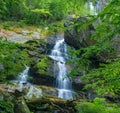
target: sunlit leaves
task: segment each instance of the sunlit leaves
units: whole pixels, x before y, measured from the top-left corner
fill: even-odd
[[[120,92],[120,59],[114,59],[116,60],[111,60],[113,61],[109,62],[109,64],[102,64],[100,68],[96,69],[94,69],[88,74],[84,77],[84,81],[85,80],[89,83],[86,86],[86,88],[91,88],[95,90],[98,94],[113,94],[111,95],[119,94]]]

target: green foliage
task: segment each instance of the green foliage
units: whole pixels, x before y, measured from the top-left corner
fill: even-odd
[[[0,19],[5,20],[9,20],[7,19],[12,20],[18,20],[22,19],[25,13],[26,8],[24,4],[24,0],[8,0],[10,1],[6,0],[0,0],[0,15],[1,15]]]
[[[109,55],[113,54],[114,50],[111,46],[112,41],[111,41],[116,35],[120,35],[120,8],[119,3],[120,5],[120,0],[111,0],[108,5],[104,8],[104,10],[97,15],[90,19],[89,23],[86,23],[86,25],[92,24],[94,22],[99,19],[100,23],[95,26],[95,32],[92,38],[95,42],[95,44],[89,46],[84,48],[80,48],[79,50],[75,51],[73,51],[74,61],[72,62],[75,62],[75,69],[73,72],[73,74],[77,74],[77,70],[79,72],[80,69],[87,72],[88,73],[84,78],[87,83],[86,88],[91,88],[97,92],[99,94],[107,94],[118,95],[120,92],[120,87],[119,89],[120,83],[119,84],[120,77],[119,79],[120,73],[119,69],[120,67],[120,59],[115,59],[117,58],[111,59],[110,63],[106,60],[107,56],[105,55]],[[103,60],[104,62],[105,63],[100,66],[100,64],[97,65],[97,60]],[[91,69],[93,62],[98,68],[96,69]],[[100,59],[97,58],[101,58],[101,57],[103,53],[106,58]],[[81,23],[77,23],[83,28],[84,26],[84,22],[82,26]]]
[[[14,110],[14,107],[12,103],[10,102],[0,101],[0,113],[14,113],[13,108]]]
[[[77,113],[119,113],[120,112],[120,108],[116,105],[111,105],[107,103],[106,103],[104,98],[95,98],[93,102],[81,102],[77,104],[76,109],[77,109]]]
[[[28,13],[26,16],[26,19],[27,23],[32,24],[40,24],[41,20],[46,19],[48,19],[51,15],[51,13],[45,9],[35,9],[33,10],[32,10],[29,12]]]
[[[40,60],[42,61],[39,61],[36,65],[36,67],[40,70],[38,71],[39,73],[44,75],[45,74],[46,75],[48,67],[49,65],[50,67],[50,61],[48,60],[51,60],[47,57],[45,56]]]
[[[27,64],[25,65],[29,64],[30,60],[29,62],[29,58],[26,50],[21,51],[20,49],[21,45],[19,44],[9,42],[6,40],[0,40],[0,65],[1,65],[5,68],[1,69],[0,70],[0,81],[6,81],[6,79],[12,79],[16,77],[17,77],[18,73],[20,73],[24,68],[24,64]]]
[[[85,10],[88,10],[84,8],[87,6],[85,6],[86,0],[70,0],[72,1],[66,0],[8,0],[0,0],[0,20],[15,20],[19,21],[22,20],[26,20],[27,23],[32,24],[41,24],[41,21],[45,21],[52,22],[64,19],[64,17],[69,13],[67,12],[71,12],[77,15],[80,14],[85,15],[83,14],[87,14]]]
[[[84,75],[84,79],[85,79],[87,83],[86,88],[91,88],[95,90],[98,94],[113,94],[111,95],[119,94],[120,92],[120,81],[119,83],[120,79],[120,59],[114,59],[116,60],[109,61],[108,64],[101,64],[101,65],[98,69],[94,69],[90,71],[90,73],[85,76]]]

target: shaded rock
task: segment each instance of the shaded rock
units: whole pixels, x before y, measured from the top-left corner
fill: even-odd
[[[58,90],[56,88],[42,85],[38,86],[35,86],[41,88],[43,92],[44,96],[49,95],[56,96],[57,98],[58,94]]]
[[[31,101],[28,101],[26,102],[29,107],[31,111],[35,112],[38,111],[36,112],[40,111],[38,112],[43,112],[43,111],[47,113],[52,113],[56,110],[60,112],[57,113],[75,113],[75,101],[71,100],[66,100],[54,97],[50,96],[52,97],[46,97],[48,96],[44,97],[43,98]]]
[[[73,89],[78,91],[83,89],[83,88],[85,84],[81,79],[80,76],[75,76],[77,77],[73,77],[72,80],[72,85]]]
[[[35,84],[45,85],[49,86],[53,86],[53,81],[55,81],[55,79],[53,75],[53,66],[54,68],[53,64],[54,66],[54,61],[49,57],[45,55],[43,56],[42,56],[41,60],[40,60],[32,66],[31,65],[30,71],[30,75],[33,77],[32,82]]]
[[[14,112],[17,113],[31,113],[26,103],[23,98],[18,98],[18,100],[17,100],[14,108],[15,108]]]
[[[15,95],[16,97],[20,97],[24,95],[24,91],[15,90]]]
[[[92,25],[90,25],[87,27],[80,29],[79,28],[78,22],[81,26],[82,25],[89,20],[85,17],[74,18],[70,16],[69,16],[66,20],[64,24],[65,28],[66,26],[65,35],[65,42],[71,46],[72,46],[77,49],[79,49],[81,47],[85,47],[94,43],[91,39],[91,37],[93,30],[94,30]]]
[[[52,37],[48,37],[47,42],[47,47],[48,49],[47,53],[50,53],[51,50],[54,46],[57,38],[54,36]]]

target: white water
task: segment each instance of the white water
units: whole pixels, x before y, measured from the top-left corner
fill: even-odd
[[[26,67],[26,69],[21,72],[18,77],[18,81],[17,79],[18,83],[18,90],[21,91],[22,91],[25,87],[27,91],[28,89],[28,92],[26,96],[27,99],[30,99],[34,97],[35,98],[40,98],[42,95],[42,90],[41,89],[36,87],[28,82],[29,72],[30,67]]]
[[[67,47],[64,41],[64,37],[62,35],[61,38],[58,34],[57,36],[57,40],[55,45],[52,51],[51,52],[50,57],[54,59],[55,61],[58,68],[57,73],[55,76],[56,76],[56,86],[58,89],[58,97],[61,98],[68,99],[72,99],[73,97],[71,89],[72,89],[71,82],[70,78],[67,77],[68,71],[66,67],[66,60],[68,59],[67,48]],[[54,68],[56,68],[55,66]]]
[[[21,72],[18,76],[18,81],[17,79],[18,83],[18,90],[22,91],[23,89],[24,84],[28,85],[26,84],[28,84],[27,78],[28,80],[29,72],[29,67],[25,67],[27,68]]]
[[[27,81],[27,80],[29,73],[29,67],[26,67],[25,71],[24,69],[23,72],[20,73],[18,77],[18,81],[21,83],[26,83]]]

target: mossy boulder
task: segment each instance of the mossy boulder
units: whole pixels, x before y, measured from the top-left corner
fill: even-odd
[[[43,97],[43,98],[30,101],[26,101],[27,104],[31,111],[36,113],[38,112],[42,113],[40,112],[45,113],[55,113],[53,112],[57,111],[57,113],[75,113],[75,108],[76,102],[73,100],[67,100],[59,98],[57,98],[53,96],[47,96]]]
[[[55,81],[55,77],[53,75],[54,71],[53,73],[54,70],[53,69],[54,65],[53,67],[54,63],[54,61],[49,57],[47,55],[43,55],[41,59],[42,60],[40,60],[32,66],[31,66],[30,70],[30,74],[33,78],[32,77],[32,82],[35,84],[47,85],[48,86],[53,86],[53,81]]]
[[[41,59],[41,55],[44,54],[48,53],[47,52],[47,44],[46,40],[42,40],[38,39],[40,40],[30,40],[24,44],[26,45],[22,47],[27,50],[28,54],[32,61],[31,64],[34,65],[34,63],[39,62],[37,61]]]
[[[22,98],[18,98],[15,105],[14,113],[31,113],[24,99]]]
[[[43,85],[36,85],[36,87],[42,89],[43,95],[44,96],[49,95],[58,97],[56,96],[58,96],[58,92],[57,88],[53,87],[51,87]]]

